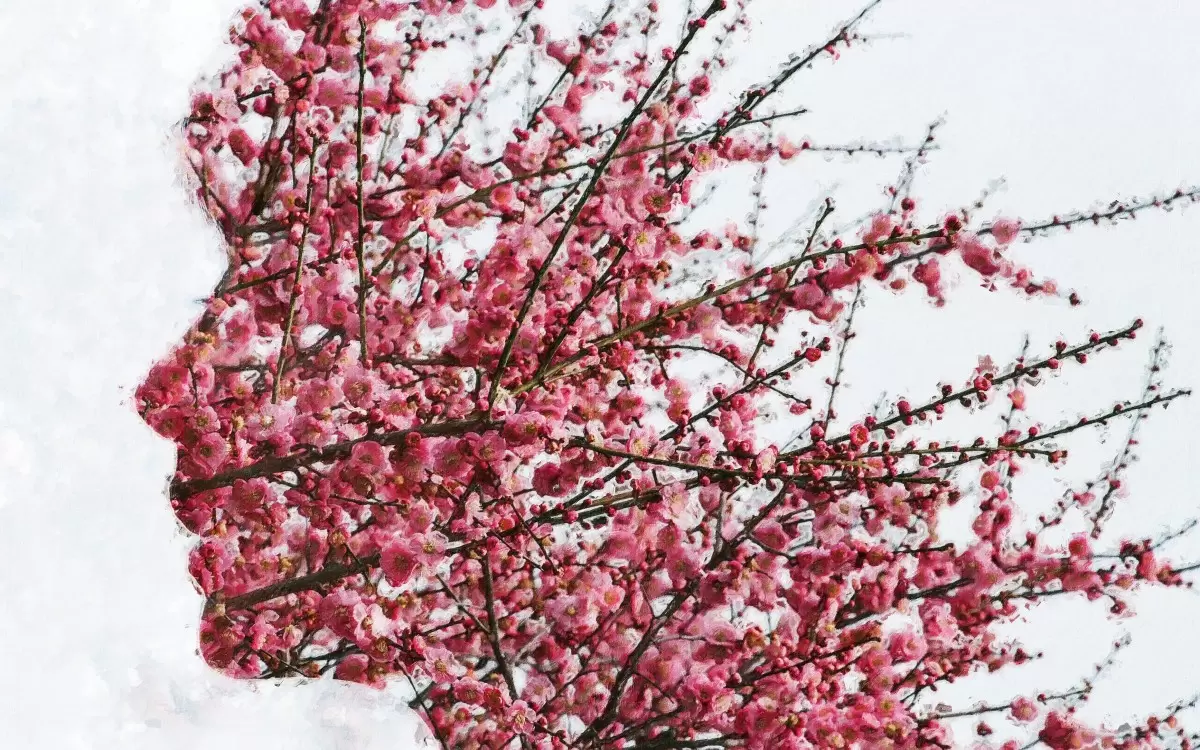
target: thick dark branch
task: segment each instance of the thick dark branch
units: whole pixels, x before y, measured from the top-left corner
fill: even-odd
[[[516,687],[512,672],[501,646],[499,628],[496,615],[496,608],[491,567],[486,553],[479,559],[483,572],[483,578],[486,614],[488,619],[487,628],[487,634],[493,650],[495,660],[509,690],[513,700],[516,700],[519,694]]]
[[[445,436],[462,434],[470,431],[497,428],[499,424],[478,419],[426,424],[405,430],[366,436],[290,456],[269,458],[244,467],[223,472],[210,478],[171,483],[170,493],[173,498],[182,498],[204,491],[228,485],[239,479],[248,479],[267,476],[296,469],[309,464],[325,462],[347,456],[358,443],[372,441],[387,446],[401,445],[408,434],[415,434],[426,436]]]
[[[236,596],[225,599],[216,594],[206,603],[206,608],[220,606],[227,610],[246,609],[260,603],[291,594],[314,589],[334,583],[347,577],[364,573],[379,564],[379,555],[370,555],[359,559],[356,563],[350,565],[340,564],[331,564],[311,574],[285,580]]]

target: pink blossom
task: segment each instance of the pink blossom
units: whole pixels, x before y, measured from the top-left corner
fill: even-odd
[[[1033,702],[1027,698],[1023,697],[1018,697],[1012,703],[1010,709],[1012,717],[1017,721],[1023,723],[1029,722],[1036,718],[1038,712],[1037,708]]]
[[[417,554],[409,543],[395,539],[381,550],[381,557],[380,566],[389,583],[394,586],[401,586],[409,580],[420,565]]]
[[[916,633],[910,630],[894,633],[889,640],[888,649],[894,659],[903,662],[911,662],[919,660],[927,651],[927,647],[923,639]]]
[[[366,615],[367,608],[359,593],[346,589],[338,589],[322,599],[318,612],[323,624],[337,635],[349,639],[357,639],[363,619]]]
[[[233,153],[244,165],[248,166],[258,156],[258,150],[256,144],[244,130],[240,128],[234,128],[227,137],[230,149]]]
[[[564,107],[555,105],[544,107],[543,113],[550,120],[564,133],[573,140],[578,140],[580,133],[580,121],[577,113],[571,111]]]
[[[190,554],[189,570],[206,595],[223,589],[225,580],[224,575],[232,566],[234,559],[234,555],[226,544],[216,540],[208,540],[195,547]]]
[[[269,482],[261,478],[256,478],[251,480],[236,480],[233,486],[231,507],[243,517],[250,513],[263,510],[274,497],[274,492]]]
[[[533,488],[541,495],[549,497],[560,497],[567,494],[568,490],[564,478],[562,468],[557,464],[544,464],[535,471],[533,481]]]
[[[989,277],[1002,274],[1010,269],[1010,265],[1000,257],[996,250],[985,245],[978,236],[970,234],[957,236],[955,246],[958,249],[964,263],[982,276]]]
[[[339,679],[364,684],[377,689],[383,689],[387,686],[380,674],[373,670],[368,657],[361,654],[353,654],[339,662],[335,671],[335,676]]]
[[[227,441],[219,433],[207,432],[197,440],[191,452],[191,457],[202,470],[209,476],[215,475],[220,467],[225,463],[229,453],[229,447]]]
[[[265,404],[249,415],[246,420],[245,425],[246,435],[253,440],[264,440],[276,433],[286,431],[290,428],[294,419],[295,410],[292,406],[281,404]]]
[[[336,383],[327,380],[309,381],[301,387],[296,403],[298,408],[301,412],[314,413],[322,412],[330,408],[337,403],[342,396],[341,390]]]
[[[154,430],[162,437],[173,440],[179,437],[185,429],[185,422],[182,410],[177,407],[170,407],[163,409],[157,409],[147,414],[147,421]]]
[[[376,380],[367,373],[359,373],[347,377],[343,386],[343,393],[350,404],[358,408],[366,408],[373,404],[376,388]]]
[[[428,675],[437,682],[444,683],[452,682],[466,673],[466,669],[461,665],[450,651],[442,647],[426,648],[424,655],[424,667]]]
[[[1004,218],[996,220],[992,225],[992,235],[1000,245],[1009,245],[1015,240],[1019,233],[1021,228],[1021,224],[1017,219]]]
[[[668,212],[670,209],[672,201],[670,195],[662,189],[654,188],[646,192],[643,197],[642,202],[646,210],[653,214],[662,214]]]
[[[863,242],[869,244],[877,243],[888,238],[890,235],[894,226],[893,220],[891,216],[886,214],[878,214],[872,218],[871,224],[867,230],[863,235]]]
[[[364,441],[354,445],[350,458],[351,462],[371,471],[378,471],[383,469],[388,461],[385,450],[379,443],[372,441]]]
[[[533,733],[536,714],[528,704],[522,700],[518,700],[509,706],[507,714],[507,722],[517,734],[523,736]]]
[[[693,161],[697,172],[704,173],[709,172],[716,168],[717,164],[717,155],[714,149],[704,144],[696,149]]]

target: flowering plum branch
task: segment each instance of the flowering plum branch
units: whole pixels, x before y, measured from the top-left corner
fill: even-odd
[[[265,1],[240,13],[231,31],[237,58],[196,93],[182,130],[191,189],[223,234],[229,265],[183,342],[154,367],[136,394],[141,417],[179,449],[168,497],[179,520],[199,539],[188,564],[205,601],[199,641],[208,664],[238,678],[334,677],[380,687],[402,680],[437,741],[447,748],[948,748],[963,742],[955,720],[970,718],[985,746],[996,718],[1035,726],[1035,740],[1052,748],[1164,748],[1186,704],[1128,731],[1083,726],[1072,711],[1092,687],[954,711],[921,702],[942,684],[1036,659],[995,631],[1048,596],[1106,599],[1119,615],[1132,588],[1181,585],[1194,566],[1173,566],[1158,556],[1173,534],[1099,554],[1091,548],[1118,497],[1136,432],[1101,480],[1109,488],[1093,506],[1092,485],[1026,525],[1008,478],[1027,467],[1064,462],[1072,433],[1123,418],[1133,422],[1189,393],[1161,388],[1161,340],[1142,397],[1057,426],[1032,420],[1024,400],[1045,378],[1137,338],[1142,321],[1034,356],[1027,349],[1009,369],[987,364],[919,404],[905,399],[854,419],[834,412],[863,295],[916,292],[945,305],[953,266],[991,288],[1080,302],[1008,257],[1013,243],[1200,200],[1200,187],[1030,222],[973,220],[983,201],[932,221],[919,215],[912,177],[934,146],[935,121],[919,144],[793,142],[785,132],[805,108],[767,110],[791,79],[855,42],[876,0],[706,122],[696,106],[711,99],[733,35],[747,27],[747,0],[690,5],[677,40],[653,51],[669,20],[658,2],[608,3],[585,35],[557,40],[543,22],[543,0]],[[831,228],[832,199],[774,243],[762,236],[767,170],[813,153],[904,155],[887,207],[851,227]],[[704,186],[736,164],[756,174],[750,227],[705,228]],[[1008,405],[1001,434],[947,442],[925,432],[951,410]],[[468,78],[423,97],[415,83],[435,50],[474,62]],[[939,538],[939,520],[966,496],[979,499],[968,540]],[[524,52],[549,68],[545,82],[527,71],[526,108],[513,118],[505,106]],[[787,443],[769,437],[767,420],[811,413],[809,428]],[[1046,533],[1079,507],[1089,528],[1058,545]],[[803,381],[832,361],[833,373],[815,393]],[[485,29],[504,37],[497,52],[481,53]]]

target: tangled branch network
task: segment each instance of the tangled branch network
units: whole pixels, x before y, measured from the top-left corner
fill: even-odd
[[[1080,302],[1009,257],[1014,243],[1198,200],[1190,188],[1036,221],[975,221],[973,208],[921,219],[911,177],[935,145],[936,123],[919,144],[818,144],[780,134],[805,111],[781,102],[790,84],[857,41],[875,0],[709,119],[730,42],[748,26],[747,1],[692,3],[678,29],[656,2],[608,2],[576,36],[556,38],[541,21],[544,0],[268,1],[242,11],[230,31],[237,58],[195,92],[181,139],[190,188],[222,233],[229,266],[183,341],[154,367],[136,394],[139,414],[179,450],[169,500],[180,521],[199,538],[189,565],[206,602],[200,634],[203,659],[230,676],[266,679],[333,677],[379,686],[398,682],[444,748],[947,748],[990,740],[984,714],[1028,733],[1001,746],[1149,748],[1193,743],[1175,716],[1189,705],[1117,730],[1084,725],[1074,713],[1093,685],[960,711],[929,705],[929,693],[972,672],[1012,668],[1038,657],[995,633],[1045,597],[1081,596],[1121,613],[1137,587],[1184,585],[1189,565],[1167,563],[1158,540],[1128,540],[1111,554],[1094,548],[1117,500],[1135,431],[1112,469],[1038,518],[1026,518],[1012,490],[1015,473],[1066,460],[1068,435],[1112,422],[1131,423],[1187,394],[1160,385],[1163,344],[1155,345],[1143,394],[1060,426],[1029,417],[1026,398],[1041,382],[1138,337],[1142,321],[1031,351],[1005,367],[985,359],[974,372],[868,415],[836,415],[835,401],[862,294],[922,294],[941,307],[957,273],[995,290]],[[816,153],[897,157],[904,165],[884,207],[863,221],[835,230],[830,199],[773,246],[758,237],[766,172]],[[705,186],[742,166],[756,174],[751,228],[699,226]],[[1004,429],[973,441],[940,441],[928,432],[946,413],[1002,406]],[[939,519],[963,503],[973,509],[969,540],[939,538]],[[423,96],[419,84],[431,65],[448,65],[468,78]],[[794,440],[775,440],[763,427],[771,417],[797,423]],[[1080,526],[1063,544],[1049,536],[1061,524]]]

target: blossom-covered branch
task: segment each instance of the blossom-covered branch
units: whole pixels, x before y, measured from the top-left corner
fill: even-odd
[[[1063,422],[1031,416],[1025,398],[1050,374],[1083,365],[1138,336],[1140,321],[998,367],[989,361],[923,401],[902,399],[875,414],[834,413],[861,302],[867,295],[916,293],[949,305],[955,273],[1026,295],[1080,301],[1009,257],[1013,244],[1200,199],[1196,187],[1035,221],[975,221],[975,207],[928,217],[913,196],[913,174],[934,147],[935,123],[916,147],[858,139],[819,144],[788,131],[807,110],[782,100],[790,80],[860,41],[873,0],[762,83],[716,100],[731,41],[746,25],[748,0],[691,3],[677,37],[654,49],[673,20],[657,2],[609,3],[575,35],[556,39],[544,22],[543,0],[422,0],[407,2],[268,0],[239,14],[231,31],[238,57],[196,92],[181,131],[196,200],[220,227],[230,263],[183,342],[155,366],[136,394],[140,415],[179,450],[169,494],[174,513],[199,538],[189,564],[205,600],[200,651],[213,667],[245,679],[327,675],[380,687],[397,679],[445,748],[946,748],[956,745],[955,720],[1036,722],[1038,741],[1059,750],[1102,741],[1112,747],[1161,747],[1178,711],[1129,733],[1081,726],[1069,711],[1091,688],[952,711],[921,703],[929,691],[975,671],[1014,667],[1036,657],[996,637],[997,628],[1050,596],[1106,600],[1117,614],[1136,586],[1179,586],[1190,569],[1159,558],[1165,542],[1126,540],[1108,554],[1093,551],[1135,437],[1104,476],[1110,491],[1084,515],[1088,528],[1055,545],[1046,532],[1092,498],[1071,493],[1041,525],[1028,523],[1008,477],[1027,467],[1065,462],[1076,431],[1164,408],[1189,391],[1161,388],[1160,343],[1143,397]],[[768,175],[812,153],[871,154],[906,159],[889,201],[859,227],[831,228],[832,199],[774,243],[764,235]],[[703,189],[741,164],[753,171],[753,215],[743,229],[703,204]],[[965,441],[938,439],[930,430],[948,411],[1006,405],[1002,432]],[[416,83],[435,49],[471,64],[428,97]],[[939,521],[965,498],[978,503],[966,541],[939,538]],[[795,419],[798,439],[783,443],[764,427],[771,418]],[[520,68],[525,53],[545,71]]]

